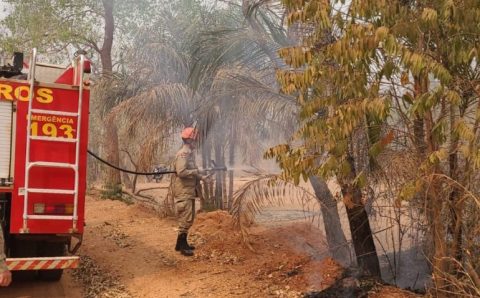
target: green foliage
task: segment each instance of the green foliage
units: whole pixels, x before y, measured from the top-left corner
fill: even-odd
[[[83,39],[91,39],[95,40],[99,38],[99,32],[95,28],[101,25],[101,19],[97,16],[102,12],[101,1],[82,1],[78,2],[68,1],[50,1],[46,0],[28,1],[14,1],[8,0],[6,1],[11,7],[12,11],[2,22],[2,26],[11,33],[7,36],[3,36],[2,41],[2,47],[7,50],[27,51],[33,47],[38,47],[40,51],[48,51],[61,49],[70,43],[79,42]]]
[[[5,0],[4,4],[9,5],[9,13],[0,24],[6,34],[0,37],[0,47],[7,52],[19,51],[28,52],[35,46],[42,53],[49,54],[44,58],[54,62],[68,62],[72,52],[78,49],[87,50],[91,56],[96,58],[100,51],[104,42],[104,8],[102,1],[92,0],[71,1],[63,0],[37,0],[27,1]],[[139,28],[151,21],[159,5],[156,1],[113,0],[113,12],[115,23],[115,51],[120,51],[117,55],[117,60],[122,55],[121,51],[131,45],[131,40],[138,32]]]
[[[361,187],[369,183],[369,172],[352,175],[352,160],[360,156],[354,149],[366,143],[370,170],[382,164],[376,160],[386,150],[411,157],[417,164],[413,173],[409,173],[411,181],[403,186],[398,199],[411,200],[423,200],[420,206],[429,208],[425,215],[431,225],[437,259],[434,263],[437,277],[447,271],[443,258],[457,258],[465,248],[461,242],[454,244],[457,255],[452,254],[453,249],[442,250],[445,242],[478,233],[478,228],[464,225],[467,221],[461,208],[479,209],[478,201],[474,200],[479,194],[477,179],[479,174],[480,74],[478,45],[480,38],[480,2],[475,0],[434,0],[412,1],[397,0],[307,1],[283,0],[289,14],[289,24],[304,28],[303,43],[299,46],[280,49],[279,54],[292,69],[277,71],[277,77],[284,93],[295,95],[300,106],[302,124],[295,136],[294,143],[302,146],[278,146],[270,150],[266,156],[274,158],[282,168],[284,177],[298,183],[302,175],[320,174],[327,177],[334,176],[348,185],[356,184]],[[390,145],[401,143],[401,150]],[[435,281],[441,287],[441,277]],[[445,229],[445,223],[450,225],[449,231]],[[443,210],[450,210],[450,215],[445,214]],[[368,141],[362,140],[367,135]]]
[[[445,105],[451,105],[454,118],[460,117],[458,110],[465,101],[462,97],[462,82],[469,84],[461,73],[476,71],[477,45],[480,29],[471,22],[479,19],[480,3],[469,0],[461,1],[463,5],[452,5],[452,1],[422,1],[413,6],[404,5],[401,1],[380,1],[366,0],[343,5],[340,14],[330,1],[283,1],[290,13],[288,20],[292,24],[303,24],[313,31],[304,38],[304,45],[280,49],[279,54],[293,70],[277,71],[277,79],[281,84],[283,93],[296,94],[302,108],[301,115],[304,122],[297,135],[304,140],[308,157],[299,153],[298,149],[285,151],[271,151],[267,156],[275,156],[286,172],[298,177],[298,172],[318,172],[329,175],[348,172],[342,162],[337,162],[335,167],[328,158],[326,162],[290,163],[292,157],[308,160],[311,155],[316,156],[326,153],[342,161],[349,148],[341,144],[347,144],[359,129],[368,129],[371,157],[377,157],[388,146],[380,141],[382,132],[381,127],[393,116],[391,106],[399,101],[406,108],[410,122],[419,117],[426,117],[429,122],[431,148],[440,148],[426,157],[428,164],[441,164],[449,155],[440,154],[450,142],[449,127],[451,126],[460,143],[466,142],[477,149],[474,122],[459,118],[453,123],[446,122]],[[386,85],[412,87],[416,93],[396,91],[395,99],[385,86]],[[427,81],[425,88],[414,84],[411,79]],[[428,80],[435,80],[437,87],[428,88]],[[476,98],[470,99],[469,103],[478,102]],[[475,113],[474,109],[470,109],[469,113]],[[439,114],[435,119],[432,114]],[[394,140],[391,135],[389,143]]]

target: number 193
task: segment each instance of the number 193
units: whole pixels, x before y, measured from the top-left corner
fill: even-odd
[[[57,126],[52,123],[46,123],[40,124],[37,122],[32,122],[31,125],[31,135],[34,136],[38,136],[39,130],[40,128],[41,130],[41,135],[51,137],[57,137],[74,138],[73,133],[74,131],[71,125],[67,124],[64,124],[57,128]]]

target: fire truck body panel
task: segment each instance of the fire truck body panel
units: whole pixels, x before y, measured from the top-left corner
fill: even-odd
[[[30,161],[62,163],[75,164],[75,142],[66,142],[77,139],[77,116],[52,115],[47,113],[32,113],[31,128],[32,136],[46,137],[41,140],[31,140],[30,155]],[[76,226],[76,230],[72,230],[72,220],[66,220],[28,219],[28,225],[29,233],[37,234],[54,233],[65,234],[74,232],[83,233],[84,213],[84,203],[86,184],[86,165],[88,134],[88,100],[89,94],[88,90],[84,90],[83,99],[80,141],[78,200],[78,220]],[[14,182],[12,197],[11,222],[10,229],[11,234],[21,233],[23,222],[26,153],[28,101],[16,99],[15,153]],[[78,87],[56,84],[40,84],[34,88],[36,94],[43,94],[47,96],[35,96],[32,105],[32,109],[71,113],[76,113],[78,109]],[[33,215],[44,215],[71,216],[74,208],[73,194],[56,194],[52,191],[51,193],[29,193],[27,213]],[[75,174],[73,169],[53,167],[32,167],[29,173],[29,188],[49,190],[53,189],[74,190]],[[28,87],[28,82],[16,82],[0,80],[0,84],[8,84],[15,90]]]
[[[89,72],[91,64],[82,57],[70,67],[60,72],[58,67],[49,66],[43,69],[41,65],[35,64],[36,51],[34,49],[32,62],[36,75],[36,82],[9,78],[0,78],[0,220],[5,236],[7,257],[7,266],[12,270],[37,270],[41,278],[48,280],[59,280],[63,269],[78,267],[78,256],[66,256],[67,250],[74,253],[80,245],[84,228],[89,102],[89,90],[83,82],[84,71]],[[3,67],[0,74],[12,77],[10,67]],[[12,74],[22,79],[27,77],[15,68]],[[30,99],[31,103],[30,119],[28,119]],[[33,92],[29,93],[33,83]]]

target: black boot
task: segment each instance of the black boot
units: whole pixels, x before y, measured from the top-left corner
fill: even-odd
[[[182,236],[181,235],[183,234],[178,234],[175,248],[175,251],[180,251],[181,247],[181,240]]]
[[[193,252],[188,246],[186,238],[187,238],[187,234],[186,233],[182,233],[178,235],[177,242],[175,249],[175,250],[180,251],[181,254],[185,256],[193,256],[194,253]]]
[[[177,240],[175,248],[176,251],[180,251],[180,246],[181,248],[180,242],[181,244],[181,238],[183,237],[182,234],[179,234],[177,238]],[[186,243],[186,245],[189,250],[195,250],[195,246],[189,244],[187,240]],[[185,239],[187,239],[187,236],[185,236]]]

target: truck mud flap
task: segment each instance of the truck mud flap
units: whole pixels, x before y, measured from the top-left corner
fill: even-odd
[[[7,258],[6,261],[8,267],[11,271],[34,270],[45,270],[68,269],[73,269],[78,268],[79,264],[79,256],[71,256],[69,257],[43,257],[21,258]]]

